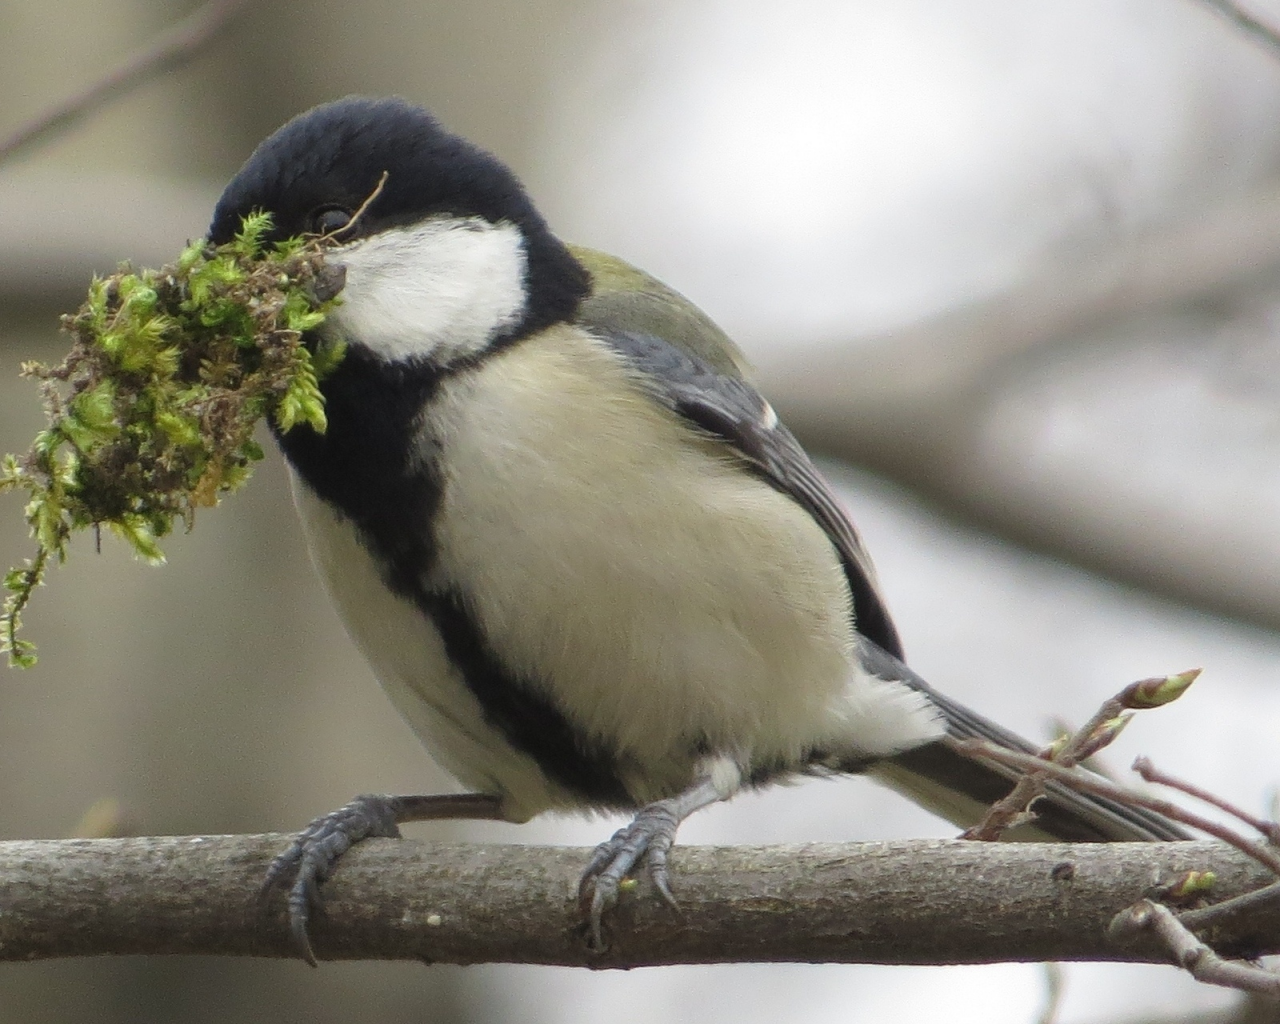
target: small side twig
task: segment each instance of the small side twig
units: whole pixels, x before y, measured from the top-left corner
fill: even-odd
[[[1200,982],[1245,991],[1280,996],[1280,976],[1255,965],[1224,959],[1197,938],[1170,909],[1150,900],[1143,900],[1115,916],[1108,929],[1108,936],[1121,943],[1133,940],[1143,933],[1150,933],[1171,953],[1178,964]]]
[[[1034,820],[1034,813],[1030,811],[1031,804],[1045,793],[1045,776],[1041,772],[1029,770],[1019,778],[1011,791],[1004,797],[992,804],[977,823],[963,831],[958,838],[971,841],[988,842],[997,842],[1006,830]]]
[[[21,127],[0,143],[0,164],[10,159],[21,151],[71,126],[88,114],[160,73],[180,66],[198,53],[248,5],[248,0],[209,0],[204,5],[160,35],[149,45],[80,93],[55,106]]]
[[[1208,928],[1229,928],[1242,919],[1256,914],[1265,907],[1280,901],[1280,881],[1241,895],[1224,900],[1206,907],[1185,911],[1180,914],[1180,920],[1189,928],[1195,931],[1202,931]]]
[[[1162,706],[1179,698],[1201,673],[1198,668],[1173,675],[1144,679],[1130,684],[1103,704],[1080,729],[1066,735],[1037,755],[1045,763],[1052,763],[1069,770],[1096,754],[1115,740],[1127,725],[1134,711]],[[960,838],[972,841],[997,841],[1005,831],[1034,818],[1030,809],[1033,802],[1044,794],[1047,773],[1038,767],[1027,769],[1007,795],[990,806],[980,821],[961,834]]]
[[[1223,840],[1280,875],[1280,855],[1267,845],[1250,841],[1224,825],[1189,811],[1171,802],[1122,788],[1102,778],[1068,768],[1032,755],[1000,747],[984,740],[968,739],[949,739],[943,741],[963,755],[996,761],[1024,772],[1042,772],[1060,783],[1080,791],[1102,796],[1133,806],[1146,808]]]
[[[1220,809],[1238,819],[1265,836],[1272,844],[1280,845],[1280,823],[1263,819],[1198,786],[1157,769],[1149,757],[1141,756],[1134,760],[1132,767],[1146,782],[1171,788]]]

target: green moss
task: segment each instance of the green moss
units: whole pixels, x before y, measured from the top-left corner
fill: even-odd
[[[342,344],[303,335],[318,328],[336,303],[342,280],[322,259],[333,238],[303,237],[268,245],[269,214],[249,215],[233,241],[218,247],[192,242],[174,263],[156,271],[122,266],[116,274],[92,282],[84,306],[61,321],[74,343],[60,366],[24,365],[23,374],[40,381],[49,422],[24,457],[6,456],[0,463],[0,488],[28,491],[25,514],[36,543],[36,555],[2,578],[8,596],[0,615],[0,649],[16,667],[35,664],[35,646],[17,636],[21,615],[52,561],[65,562],[69,537],[77,530],[105,525],[148,562],[164,561],[158,541],[172,531],[178,519],[190,530],[198,508],[211,506],[244,483],[263,452],[252,436],[258,420],[270,415],[281,429],[326,430],[324,403],[318,384],[342,360]]]

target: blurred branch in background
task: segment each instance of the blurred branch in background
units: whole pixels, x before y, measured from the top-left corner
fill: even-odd
[[[120,172],[76,173],[58,169],[41,169],[37,172],[10,172],[0,193],[0,221],[5,227],[0,239],[0,297],[48,306],[58,302],[70,310],[79,304],[93,275],[110,273],[125,258],[143,266],[160,266],[176,257],[184,240],[204,235],[217,195],[216,190],[162,178]]]
[[[313,925],[313,940],[320,959],[411,959],[434,963],[528,963],[617,968],[680,963],[769,962],[935,964],[1085,960],[1166,963],[1169,955],[1143,935],[1120,947],[1106,937],[1110,921],[1159,883],[1196,871],[1215,872],[1214,896],[1222,900],[1255,889],[1274,877],[1253,860],[1216,842],[1109,844],[988,844],[948,840],[758,847],[679,847],[675,854],[682,914],[674,914],[644,883],[610,915],[611,949],[599,956],[588,949],[576,892],[588,850],[557,847],[491,846],[374,840],[354,847],[323,891],[326,911]],[[0,959],[23,960],[117,954],[203,954],[296,957],[279,896],[264,907],[258,892],[268,860],[288,838],[274,835],[0,842]],[[1214,927],[1214,943],[1225,956],[1280,952],[1280,901],[1272,900]]]
[[[1280,188],[1272,188],[1211,210],[1197,212],[1183,222],[1048,266],[1010,290],[910,327],[842,344],[787,351],[786,363],[762,365],[772,393],[785,402],[793,418],[816,432],[824,426],[822,414],[841,417],[829,429],[846,424],[871,447],[901,458],[928,421],[948,416],[957,404],[980,398],[996,374],[996,366],[1033,350],[1069,340],[1107,323],[1148,312],[1221,296],[1280,273]]]
[[[910,327],[848,344],[785,349],[785,358],[761,363],[764,386],[785,420],[806,442],[915,486],[985,528],[1141,586],[1273,627],[1280,626],[1280,553],[1249,546],[1211,522],[1188,521],[1176,505],[1134,511],[1113,500],[1090,502],[1088,494],[1054,494],[1050,485],[1018,491],[1010,486],[1008,453],[991,449],[989,414],[1002,389],[1029,355],[1078,344],[1092,332],[1147,314],[1221,300],[1280,275],[1280,190],[1270,189],[1188,218],[1185,222],[1049,267],[1011,290]]]
[[[210,0],[157,38],[152,43],[85,90],[52,108],[0,141],[0,165],[23,151],[47,141],[102,106],[163,72],[182,66],[232,23],[236,16],[248,7],[248,0]]]
[[[1280,33],[1274,28],[1231,0],[1198,0],[1205,6],[1220,13],[1249,36],[1264,43],[1280,54]]]

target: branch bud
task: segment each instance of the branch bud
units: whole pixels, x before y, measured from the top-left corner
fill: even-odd
[[[1117,697],[1122,706],[1132,709],[1147,709],[1163,706],[1179,698],[1199,675],[1201,669],[1191,669],[1178,674],[1142,680],[1129,685]]]

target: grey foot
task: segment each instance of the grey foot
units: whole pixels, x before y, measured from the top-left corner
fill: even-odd
[[[670,887],[667,855],[674,841],[682,816],[676,800],[666,800],[651,804],[641,809],[631,824],[619,830],[608,840],[597,847],[583,874],[579,889],[580,901],[587,910],[591,947],[598,952],[605,949],[601,929],[602,916],[617,903],[621,883],[641,860],[645,861],[652,881],[665,902],[675,910],[678,906]]]
[[[313,820],[296,838],[289,849],[275,858],[268,869],[262,888],[264,896],[278,883],[292,875],[294,880],[289,891],[288,904],[290,927],[300,955],[313,966],[317,965],[307,930],[312,911],[320,908],[319,884],[328,878],[336,864],[352,845],[370,837],[400,838],[397,822],[400,801],[394,797],[362,794],[340,809]]]

